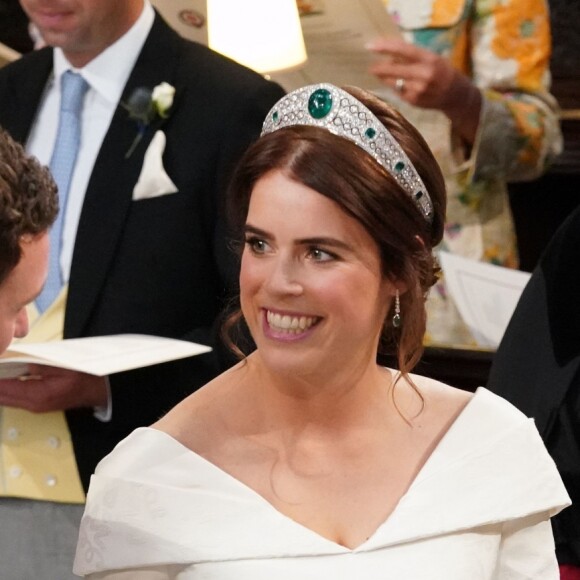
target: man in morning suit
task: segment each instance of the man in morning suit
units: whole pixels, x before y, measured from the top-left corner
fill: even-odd
[[[580,579],[580,303],[579,299],[580,279],[580,208],[577,208],[560,227],[548,245],[522,295],[495,355],[488,382],[488,388],[507,399],[529,416],[533,417],[547,448],[555,462],[573,502],[571,506],[552,519],[556,549],[562,579]]]
[[[0,123],[43,163],[49,163],[60,188],[62,233],[57,239],[56,276],[62,278],[63,288],[48,306],[37,300],[42,316],[31,326],[31,341],[124,333],[153,334],[213,344],[214,329],[227,287],[235,282],[236,270],[220,215],[224,191],[236,160],[259,131],[268,110],[282,94],[281,88],[204,47],[180,38],[155,12],[147,0],[20,0],[23,7],[50,47],[26,56],[0,71]],[[36,578],[62,580],[70,577],[85,488],[97,462],[134,428],[149,424],[218,371],[214,355],[203,356],[111,376],[106,379],[44,367],[35,370],[38,381],[0,380],[3,488],[0,493],[0,558],[5,576],[14,580]],[[136,89],[145,89],[160,106],[137,114]],[[59,148],[60,130],[67,131],[66,141],[78,146]],[[4,396],[18,382],[20,387],[18,401]],[[43,294],[54,286],[47,282]],[[76,88],[68,90],[71,77]]]

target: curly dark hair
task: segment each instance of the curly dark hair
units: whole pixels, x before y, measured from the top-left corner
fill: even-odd
[[[7,132],[0,127],[0,284],[2,284],[14,267],[19,263],[21,256],[21,242],[24,235],[34,236],[47,231],[58,215],[58,204],[57,187],[48,169],[40,164],[37,159],[26,154],[22,146],[13,140]]]
[[[355,87],[347,87],[346,90],[371,110],[395,138],[420,174],[433,203],[433,218],[431,224],[426,220],[407,193],[388,172],[363,150],[350,141],[317,127],[295,126],[284,128],[264,136],[251,146],[239,164],[229,191],[229,215],[233,232],[241,240],[252,191],[257,181],[271,171],[280,170],[288,177],[331,199],[361,224],[375,241],[380,252],[383,274],[388,279],[401,281],[408,290],[400,298],[402,325],[395,329],[390,322],[394,313],[390,312],[384,323],[378,354],[396,355],[400,372],[406,376],[417,363],[422,353],[426,321],[425,301],[428,290],[436,281],[440,269],[431,250],[442,240],[446,202],[446,193],[444,179],[436,160],[422,136],[397,110],[369,93]],[[244,332],[231,334],[242,319],[238,309],[225,322],[223,335],[230,348]]]

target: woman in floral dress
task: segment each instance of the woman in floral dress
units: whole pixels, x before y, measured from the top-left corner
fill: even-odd
[[[448,205],[444,240],[440,248],[468,258],[514,268],[518,266],[515,232],[507,194],[507,182],[533,179],[542,174],[561,148],[556,102],[549,92],[550,29],[546,0],[384,0],[388,11],[399,26],[406,41],[381,38],[370,47],[381,56],[370,70],[391,90],[386,98],[395,100],[406,116],[416,124],[428,141],[444,172],[448,191]],[[428,304],[430,318],[427,339],[435,342],[469,344],[472,340],[445,291],[443,283],[432,291]]]

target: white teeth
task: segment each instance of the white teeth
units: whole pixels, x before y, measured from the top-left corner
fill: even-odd
[[[267,321],[270,327],[271,327],[278,331],[282,331],[294,334],[300,333],[314,325],[317,320],[317,317],[300,316],[302,317],[293,317],[289,315],[281,315],[267,310]]]

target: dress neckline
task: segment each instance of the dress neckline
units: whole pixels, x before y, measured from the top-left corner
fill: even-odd
[[[479,387],[454,420],[415,475],[407,489],[398,500],[393,509],[366,540],[353,548],[345,546],[325,536],[292,518],[281,511],[257,491],[222,468],[199,454],[164,431],[151,427],[142,427],[137,430],[146,430],[160,435],[184,452],[188,453],[194,461],[204,466],[205,469],[225,480],[239,492],[256,502],[278,519],[281,519],[295,528],[299,529],[313,537],[318,541],[333,547],[333,551],[348,553],[355,553],[369,548],[373,541],[388,524],[396,513],[404,499],[411,493],[418,482],[425,478],[438,455],[442,453],[455,432],[467,418],[473,405],[473,401],[481,397],[484,392],[491,394],[483,387]]]

